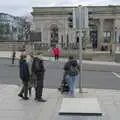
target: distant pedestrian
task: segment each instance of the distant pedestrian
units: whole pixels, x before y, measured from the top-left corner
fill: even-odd
[[[70,96],[74,96],[74,92],[76,81],[76,76],[78,76],[80,68],[77,62],[77,59],[76,61],[72,55],[71,57],[70,55],[69,60],[65,65],[64,67],[66,79],[67,79],[69,88],[69,94]]]
[[[35,100],[39,101],[40,102],[45,102],[47,101],[42,98],[43,89],[44,85],[43,87],[44,81],[44,76],[45,70],[44,66],[43,61],[40,57],[39,59],[36,55],[36,57],[34,57],[32,67],[32,71],[36,76],[36,80],[35,84],[36,82],[35,87]]]
[[[12,64],[14,64],[15,59],[16,55],[16,51],[14,50],[13,49],[12,58]]]
[[[23,86],[19,94],[17,95],[20,97],[24,99],[24,100],[28,100],[29,99],[28,96],[28,88],[29,74],[29,70],[28,65],[26,61],[26,57],[28,56],[24,55],[21,55],[21,57],[19,63],[19,67],[20,77],[22,81],[23,85]]]
[[[52,53],[55,59],[55,60],[59,60],[59,59],[61,52],[60,48],[56,46],[56,48],[55,46],[52,50]]]
[[[30,78],[29,79],[28,86],[29,96],[31,96],[32,87],[34,86],[33,77],[32,68],[33,58],[33,54],[31,53],[27,55],[27,62],[29,70],[29,74]]]

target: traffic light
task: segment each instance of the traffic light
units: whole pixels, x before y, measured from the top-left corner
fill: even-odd
[[[73,28],[73,13],[71,12],[69,13],[68,14],[68,26],[69,28]]]

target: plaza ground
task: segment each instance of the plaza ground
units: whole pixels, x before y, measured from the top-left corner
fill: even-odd
[[[61,82],[63,74],[63,67],[66,60],[64,59],[60,59],[60,61],[56,62],[49,58],[50,57],[45,57],[46,61],[45,62],[46,71],[45,82],[45,86],[43,94],[43,97],[48,101],[45,103],[34,102],[34,88],[32,92],[32,97],[30,97],[30,100],[26,101],[20,99],[17,95],[19,91],[21,86],[21,82],[19,78],[18,60],[15,61],[15,65],[11,65],[11,54],[9,54],[9,60],[6,55],[2,56],[0,53],[1,57],[0,62],[0,119],[3,120],[41,120],[39,119],[48,120],[74,120],[72,119],[79,120],[79,119],[86,120],[119,120],[120,116],[120,83],[120,63],[110,62],[88,61],[83,61],[83,74],[82,81],[83,93],[79,94],[78,89],[77,89],[75,97],[80,98],[97,98],[99,102],[99,104],[103,113],[103,116],[80,116],[82,115],[74,116],[62,116],[58,115],[58,112],[62,102],[63,98],[70,98],[66,95],[61,95],[59,91],[57,89]]]

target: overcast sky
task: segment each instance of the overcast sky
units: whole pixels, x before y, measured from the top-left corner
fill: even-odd
[[[32,7],[39,6],[66,6],[81,5],[79,4],[84,5],[110,5],[115,4],[113,5],[118,5],[120,4],[120,0],[0,0],[0,12],[3,12],[18,16],[23,16],[29,14],[30,14],[31,10],[32,12]]]

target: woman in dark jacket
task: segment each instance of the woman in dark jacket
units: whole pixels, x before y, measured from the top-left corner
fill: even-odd
[[[21,55],[21,57],[19,63],[19,67],[20,79],[22,80],[23,86],[19,94],[18,95],[18,96],[24,98],[22,99],[28,100],[28,96],[27,98],[28,92],[28,88],[29,74],[29,70],[28,65],[26,61],[26,55]],[[24,97],[23,95],[24,92]]]

